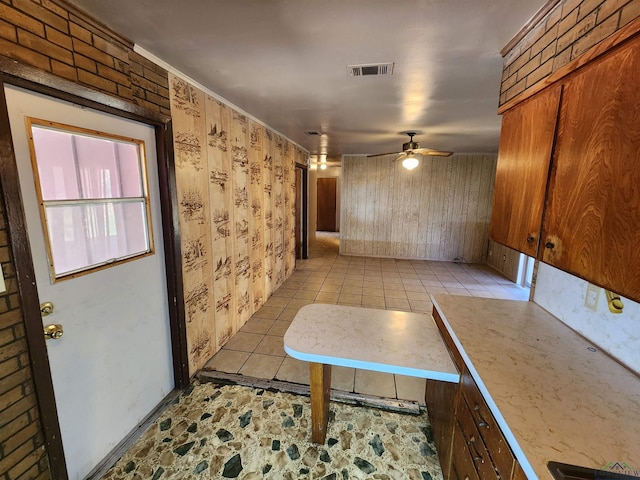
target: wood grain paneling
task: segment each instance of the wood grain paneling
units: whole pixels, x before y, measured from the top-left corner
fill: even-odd
[[[568,80],[565,84],[558,128],[558,140],[554,153],[542,241],[553,243],[553,248],[541,248],[541,257],[544,262],[638,301],[640,297],[640,171],[638,167],[638,153],[640,149],[640,92],[636,81],[640,67],[640,37],[600,60],[595,62]]]
[[[187,319],[187,338],[190,375],[194,373],[236,333],[248,319],[292,272],[295,266],[294,217],[295,189],[293,173],[295,157],[306,157],[305,153],[286,139],[258,124],[219,100],[208,95],[176,76],[170,74],[170,89],[176,157],[176,177],[179,199],[185,299]]]
[[[440,260],[453,260],[457,258],[469,262],[484,262],[486,258],[489,220],[496,161],[496,155],[455,155],[449,158],[433,157],[424,158],[417,169],[409,172],[391,155],[375,158],[343,156],[341,228],[341,254]]]
[[[554,140],[557,115],[562,87],[558,86],[545,91],[508,111],[503,115],[495,183],[490,235],[492,240],[532,256],[537,255],[543,208],[546,192],[549,168]]]
[[[508,279],[515,283],[518,281],[518,274],[520,261],[521,253],[510,248],[490,240],[489,243],[489,254],[487,258],[487,264],[501,273]]]

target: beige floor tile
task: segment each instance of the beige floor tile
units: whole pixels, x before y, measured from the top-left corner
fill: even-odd
[[[422,283],[427,289],[432,286],[435,286],[442,287],[442,285],[441,281],[436,278],[431,278],[427,279],[422,279]]]
[[[340,294],[338,301],[338,304],[343,305],[349,305],[360,306],[362,302],[362,296],[360,295],[346,294]]]
[[[370,296],[362,295],[362,307],[384,309],[386,305],[385,301],[383,296]]]
[[[261,341],[255,349],[253,353],[268,355],[281,356],[283,357],[287,354],[284,350],[283,336],[266,335]]]
[[[310,376],[309,371],[309,363],[287,356],[282,363],[275,377],[277,380],[291,382],[299,384],[308,385]]]
[[[286,307],[286,306],[290,299],[286,297],[282,297],[272,296],[267,300],[263,306],[264,307],[269,307],[282,308]]]
[[[467,290],[463,288],[454,288],[446,287],[447,292],[452,295],[469,296],[471,296],[471,293]]]
[[[394,375],[390,374],[371,371],[366,370],[356,369],[355,378],[355,392],[387,398],[396,398]]]
[[[333,304],[337,303],[340,294],[337,292],[326,292],[320,291],[322,292],[319,292],[315,299],[316,304],[317,303],[329,303]]]
[[[290,322],[286,321],[275,321],[267,333],[268,335],[273,336],[278,336],[283,337],[286,332],[289,326],[290,326]]]
[[[419,301],[409,300],[411,311],[415,312],[424,313],[431,313],[433,309],[433,304],[429,301]]]
[[[284,321],[291,322],[297,313],[299,309],[300,308],[285,308],[278,317],[277,320],[280,321]]]
[[[349,286],[345,283],[342,288],[340,292],[341,294],[345,294],[362,295],[363,293],[363,289],[362,287],[354,286]]]
[[[429,294],[425,291],[421,292],[408,292],[406,293],[406,297],[410,302],[413,301],[427,301],[430,299]]]
[[[385,288],[384,292],[384,296],[387,298],[393,298],[406,299],[407,297],[407,293],[403,290],[395,289],[391,289]]]
[[[258,318],[250,318],[240,330],[240,332],[244,332],[262,334],[266,334],[274,323],[274,320],[270,319]]]
[[[385,296],[385,303],[387,309],[398,310],[410,310],[410,306],[409,301],[405,298],[406,299],[400,298],[391,298]]]
[[[423,286],[421,282],[417,283],[419,284],[404,284],[404,288],[406,292],[426,292],[426,290],[424,286]]]
[[[397,398],[403,400],[415,401],[422,405],[425,405],[425,393],[426,383],[425,379],[413,377],[409,377],[400,375],[395,375],[395,381]]]
[[[253,318],[259,318],[270,319],[275,320],[283,310],[283,307],[276,307],[262,306],[253,316]]]
[[[346,367],[332,366],[331,377],[331,387],[336,390],[339,390],[349,392],[354,392],[355,380],[355,369]]]
[[[285,288],[281,287],[273,293],[273,297],[278,297],[291,298],[297,293],[297,289]]]
[[[273,356],[253,353],[247,360],[238,373],[247,376],[256,378],[269,379],[274,378],[284,359],[284,357]]]
[[[248,352],[235,351],[222,349],[213,356],[205,365],[205,369],[211,369],[222,372],[235,374],[239,371],[251,354]]]
[[[445,287],[437,286],[426,286],[427,292],[429,294],[448,293],[447,289]]]
[[[382,288],[372,288],[365,286],[362,290],[362,295],[365,296],[383,296],[384,294],[384,289]]]
[[[308,305],[312,303],[313,303],[313,299],[301,299],[297,298],[299,299],[292,299],[287,306],[287,309],[295,309],[297,314],[298,310],[304,306]]]
[[[239,331],[234,335],[229,340],[224,346],[223,349],[240,351],[247,352],[253,352],[262,339],[263,335],[254,333],[244,332]]]
[[[328,284],[324,283],[320,289],[320,292],[331,292],[335,293],[340,291],[342,287],[341,285]]]
[[[298,290],[298,291],[294,296],[294,300],[296,299],[311,300],[315,299],[316,296],[319,290],[320,289],[316,290]]]

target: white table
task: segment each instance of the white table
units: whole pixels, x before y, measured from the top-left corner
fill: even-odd
[[[324,304],[313,304],[301,307],[284,336],[284,349],[291,357],[310,362],[310,381],[312,424],[312,441],[324,444],[329,414],[329,397],[331,377],[331,365],[348,367],[458,383],[460,376],[433,320],[430,315],[416,313]]]

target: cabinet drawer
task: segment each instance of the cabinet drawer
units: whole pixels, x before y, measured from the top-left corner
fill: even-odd
[[[462,431],[457,424],[454,431],[453,450],[452,454],[451,477],[461,480],[480,480],[475,468]]]
[[[494,465],[500,478],[507,479],[510,477],[514,462],[514,457],[503,435],[487,405],[482,397],[478,388],[468,372],[462,378],[462,393],[469,407],[469,410],[478,432],[491,456]]]
[[[458,370],[462,374],[465,370],[464,363],[462,358],[459,353],[457,348],[447,330],[438,312],[434,306],[433,311],[433,317],[436,324],[437,325],[444,342],[448,349],[451,357]]]
[[[501,479],[508,480],[508,477],[500,476],[493,465],[492,459],[486,446],[481,436],[480,436],[473,417],[467,403],[461,395],[459,402],[459,406],[457,412],[457,416],[459,427],[462,433],[474,465],[480,478],[484,480],[499,480]]]

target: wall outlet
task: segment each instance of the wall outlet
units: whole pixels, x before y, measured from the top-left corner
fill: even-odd
[[[601,288],[588,282],[584,303],[587,308],[593,311],[597,311]]]

